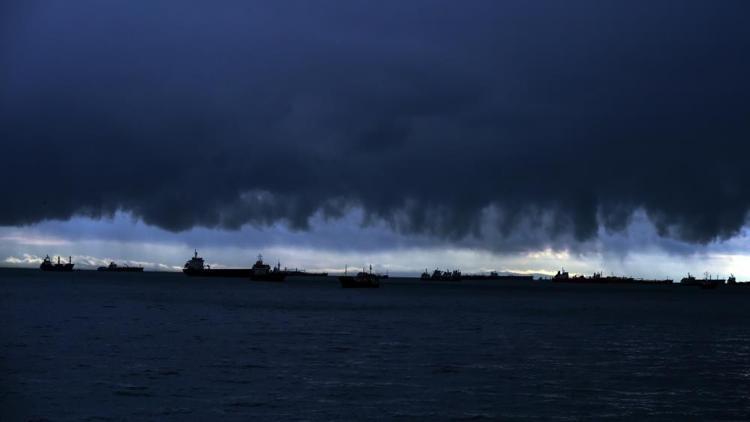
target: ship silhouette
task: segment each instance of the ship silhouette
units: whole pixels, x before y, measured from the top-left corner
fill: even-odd
[[[462,273],[458,270],[448,271],[442,271],[438,269],[435,269],[432,274],[433,275],[428,274],[427,269],[420,277],[421,280],[430,281],[458,281],[462,280]]]
[[[203,258],[198,256],[197,250],[195,250],[194,255],[190,260],[186,262],[183,268],[183,273],[190,276],[223,277],[227,277],[248,278],[255,281],[282,281],[286,278],[286,273],[280,269],[280,264],[272,269],[269,265],[263,263],[261,254],[255,264],[250,268],[219,268],[221,269],[212,268],[206,264]]]
[[[504,281],[534,281],[534,275],[528,275],[514,274],[502,275],[495,271],[492,271],[488,274],[466,274],[461,276],[461,280],[481,280]]]
[[[670,279],[638,279],[630,277],[610,276],[602,276],[602,272],[596,272],[590,277],[588,277],[581,275],[570,276],[568,272],[561,268],[552,279],[553,282],[569,283],[596,284],[648,284],[652,285],[665,284],[671,284],[674,282]]]
[[[72,257],[69,257],[69,262],[62,264],[59,255],[57,258],[57,263],[53,264],[50,258],[47,254],[39,268],[43,271],[66,272],[73,271],[74,264],[72,262]]]
[[[287,270],[285,267],[284,271],[288,276],[303,277],[327,277],[329,273],[325,272],[313,272],[302,269]]]
[[[351,276],[347,275],[347,270],[345,270],[345,275],[338,277],[342,288],[376,288],[380,287],[379,276],[372,273],[372,266],[370,266],[370,271],[365,273],[364,269],[355,276]]]
[[[713,278],[706,272],[703,279],[698,279],[688,273],[687,277],[685,277],[681,280],[680,284],[686,286],[695,286],[699,287],[703,289],[714,289],[725,284],[726,280],[718,278]],[[730,278],[730,284],[735,284],[736,280],[733,274]]]
[[[280,282],[284,280],[286,276],[286,272],[280,269],[280,262],[275,267],[271,268],[270,265],[266,264],[262,261],[262,255],[259,254],[256,262],[250,270],[250,279],[256,281],[265,281]]]
[[[143,272],[143,267],[119,266],[114,262],[110,262],[109,266],[102,266],[97,268],[97,271],[104,272]]]

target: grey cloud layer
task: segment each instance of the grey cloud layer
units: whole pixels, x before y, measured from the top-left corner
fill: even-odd
[[[487,230],[480,222],[488,207],[499,211],[495,224],[501,233],[519,239],[518,227],[543,226],[545,237],[529,236],[529,244],[591,239],[602,225],[615,231],[626,226],[634,209],[643,208],[664,235],[699,242],[733,235],[745,224],[750,198],[750,174],[745,170],[750,130],[749,35],[743,19],[749,10],[745,2],[681,2],[679,6],[644,2],[473,2],[464,8],[453,2],[330,2],[206,3],[176,2],[104,4],[84,1],[5,6],[0,79],[0,177],[7,181],[0,225],[15,225],[76,215],[103,216],[125,209],[154,225],[178,232],[196,226],[235,228],[247,223],[262,225],[282,220],[302,229],[317,210],[335,219],[352,207],[363,207],[371,218],[386,220],[403,233],[423,233],[455,239]]]

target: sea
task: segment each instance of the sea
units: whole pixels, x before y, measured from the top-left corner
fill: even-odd
[[[724,287],[712,290],[680,286],[581,285],[534,281],[423,282],[415,279],[387,278],[379,289],[342,289],[335,278],[291,278],[282,283],[253,282],[245,279],[191,278],[178,273],[43,273],[37,270],[1,269],[0,274],[0,420],[110,421],[129,420],[189,421],[226,420],[688,420],[750,420],[750,288]]]

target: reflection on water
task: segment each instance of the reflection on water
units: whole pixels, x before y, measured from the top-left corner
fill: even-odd
[[[0,420],[47,418],[59,420],[152,418],[161,420],[277,418],[330,419],[434,418],[455,419],[531,418],[572,419],[583,417],[741,419],[750,418],[750,289],[699,290],[675,286],[576,286],[545,283],[496,283],[486,282],[424,285],[417,281],[391,279],[379,290],[342,290],[334,279],[293,279],[277,285],[233,280],[185,278],[180,274],[45,274],[34,271],[0,270]]]

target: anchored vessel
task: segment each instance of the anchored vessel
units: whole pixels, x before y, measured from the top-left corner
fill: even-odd
[[[250,276],[251,269],[245,268],[221,269],[212,269],[210,265],[206,265],[203,258],[199,257],[196,249],[194,256],[190,260],[186,262],[183,269],[183,273],[190,276],[203,276],[226,277],[243,277],[245,278]]]
[[[112,262],[107,266],[98,267],[96,271],[109,272],[143,272],[144,267],[136,267],[124,266],[122,267],[113,262]]]
[[[69,257],[69,263],[62,264],[59,255],[57,258],[57,263],[53,264],[50,258],[47,254],[39,268],[43,271],[49,271],[64,272],[73,271],[74,264],[72,262],[72,257]]]
[[[338,277],[343,288],[377,288],[380,286],[379,279],[378,275],[372,273],[372,268],[370,265],[370,271],[368,272],[363,271],[358,273],[356,276],[350,276],[346,275]]]
[[[674,282],[669,279],[659,280],[637,279],[630,277],[608,276],[604,276],[600,273],[595,273],[590,277],[586,277],[582,275],[570,276],[568,272],[562,269],[552,278],[552,281],[557,282],[576,283],[599,284],[648,284],[652,285],[657,284],[671,284]]]
[[[717,278],[713,278],[706,272],[704,279],[697,279],[688,272],[688,276],[683,278],[680,283],[681,285],[690,286],[697,286],[703,289],[714,289],[726,283],[726,280]],[[730,278],[730,284],[736,283],[736,279],[732,275]]]
[[[511,281],[533,281],[534,277],[531,275],[500,275],[497,271],[493,271],[488,274],[462,274],[459,270],[447,271],[442,271],[436,268],[431,275],[425,268],[425,271],[421,274],[420,279],[426,281],[450,281],[473,280],[488,280]]]
[[[421,280],[432,281],[458,281],[462,280],[462,275],[459,270],[447,271],[442,271],[436,268],[430,276],[426,270],[420,277]]]
[[[256,281],[267,281],[280,282],[284,280],[287,275],[285,271],[281,271],[279,262],[273,269],[262,261],[262,255],[258,255],[258,259],[250,270],[250,279]]]

